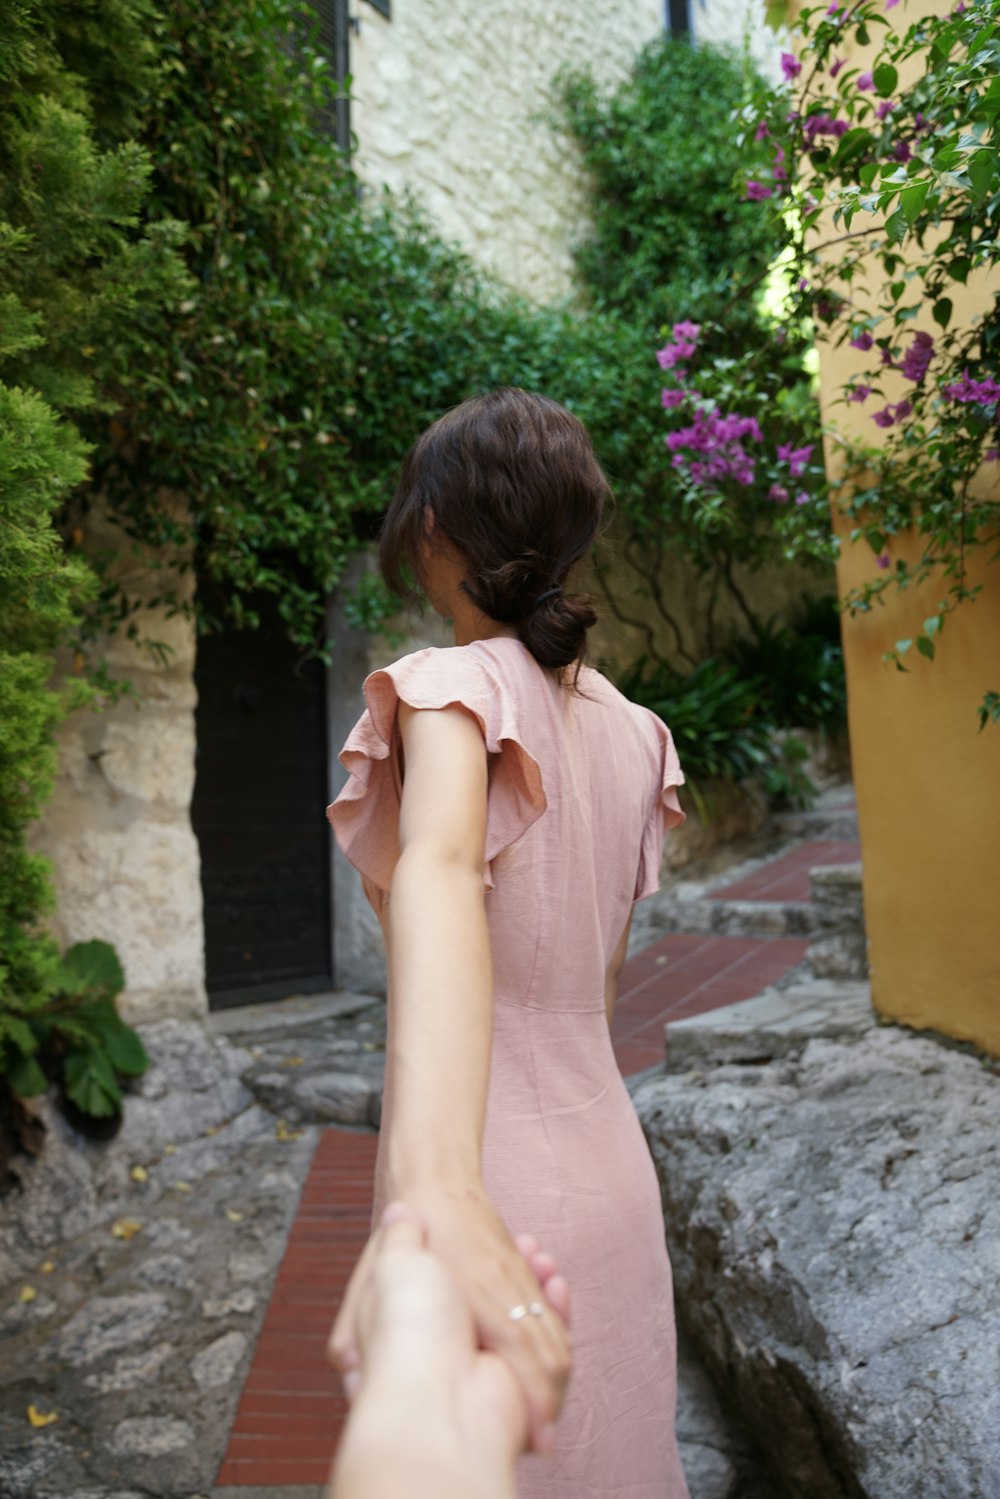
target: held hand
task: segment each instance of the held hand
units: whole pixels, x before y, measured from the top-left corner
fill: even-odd
[[[471,1316],[479,1346],[499,1354],[515,1374],[527,1404],[529,1417],[529,1450],[548,1452],[554,1445],[554,1423],[562,1405],[570,1368],[570,1343],[564,1318],[568,1313],[568,1291],[548,1258],[529,1237],[515,1244],[480,1186],[450,1189],[438,1186],[408,1193],[407,1200],[428,1227],[428,1246],[450,1272]],[[356,1267],[332,1333],[331,1356],[350,1394],[358,1384],[361,1362],[358,1314],[374,1268],[378,1238],[371,1239]],[[512,1321],[512,1308],[541,1308],[541,1314],[531,1311]]]

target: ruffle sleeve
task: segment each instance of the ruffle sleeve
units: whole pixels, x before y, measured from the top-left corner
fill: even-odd
[[[632,903],[652,895],[660,889],[659,873],[662,861],[664,840],[667,830],[680,825],[687,817],[678,800],[677,788],[684,783],[685,779],[671,733],[659,717],[649,712],[657,737],[661,761],[660,778],[642,834],[639,863]]]
[[[363,686],[366,708],[338,755],[350,777],[327,813],[339,846],[351,864],[386,896],[399,855],[399,817],[402,787],[398,707],[400,700],[417,709],[440,709],[458,704],[470,711],[478,721],[489,756],[487,822],[484,871],[484,889],[493,890],[492,861],[525,833],[547,808],[540,768],[521,736],[509,690],[493,678],[485,665],[461,647],[428,648],[413,653],[367,676]]]

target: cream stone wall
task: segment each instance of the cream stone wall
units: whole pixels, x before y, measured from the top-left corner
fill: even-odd
[[[194,626],[191,621],[159,609],[142,609],[137,617],[144,637],[170,647],[168,663],[159,666],[149,652],[117,632],[102,644],[111,677],[131,683],[136,693],[102,712],[84,711],[72,715],[59,730],[59,773],[53,795],[33,834],[32,846],[52,861],[57,899],[54,933],[61,946],[101,937],[115,946],[127,978],[121,1013],[133,1021],[206,1011],[199,851],[189,817],[195,770]],[[122,575],[134,598],[152,598],[160,581],[145,555],[133,555],[125,538],[110,522],[94,516],[85,525],[89,550],[120,552],[128,561]]]
[[[505,283],[539,302],[565,298],[573,292],[572,246],[586,222],[586,197],[576,147],[542,118],[552,106],[550,87],[558,69],[591,66],[603,82],[623,77],[638,50],[663,30],[663,0],[549,0],[543,5],[508,0],[397,0],[390,22],[360,0],[351,7],[359,29],[351,37],[352,127],[358,138],[355,166],[370,188],[413,189],[439,230]]]
[[[745,46],[764,77],[777,82],[781,77],[780,52],[789,45],[788,36],[777,34],[765,24],[765,0],[689,0],[689,14],[691,31],[697,43],[726,44],[739,49]]]

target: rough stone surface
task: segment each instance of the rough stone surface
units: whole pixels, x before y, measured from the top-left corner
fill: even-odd
[[[200,1388],[213,1388],[231,1383],[247,1350],[247,1339],[241,1332],[231,1331],[223,1335],[198,1353],[191,1361],[190,1368],[193,1379]]]
[[[152,1416],[124,1420],[115,1428],[111,1444],[115,1451],[123,1454],[157,1457],[176,1452],[190,1445],[194,1438],[194,1429],[188,1422],[167,1417]]]
[[[681,1334],[678,1341],[678,1392],[676,1428],[682,1464],[692,1499],[774,1499],[771,1487],[762,1476],[753,1446],[747,1438],[735,1428],[721,1405],[718,1392],[687,1339]]]
[[[864,978],[868,973],[867,949],[862,890],[862,865],[819,866],[810,871],[811,905],[815,914],[814,939],[807,953],[807,960],[816,976],[847,979]]]
[[[214,1137],[223,1127],[241,1130],[260,1128],[260,1111],[247,1111],[253,1099],[238,1077],[251,1060],[245,1052],[209,1034],[199,1022],[172,1019],[139,1028],[152,1063],[146,1074],[134,1081],[126,1098],[122,1129],[110,1144],[96,1144],[82,1139],[47,1101],[36,1106],[47,1127],[44,1151],[37,1157],[18,1156],[11,1165],[21,1187],[5,1198],[0,1216],[0,1285],[39,1258],[48,1245],[83,1233],[108,1212],[125,1211],[134,1194],[130,1170],[172,1154],[176,1176],[182,1179],[186,1144],[201,1137],[200,1155],[223,1148]]]
[[[800,1053],[811,1040],[864,1038],[875,1021],[867,983],[838,983],[827,979],[795,978],[784,987],[770,987],[754,998],[685,1020],[669,1022],[665,1028],[668,1071],[716,1067],[724,1063],[754,1064]]]
[[[634,1096],[659,1172],[680,1311],[701,1357],[782,1478],[788,1495],[830,1499],[992,1499],[1000,1464],[1000,1077],[977,1057],[899,1029],[871,1025],[850,1038],[801,1040],[800,1050],[766,1061],[770,1039],[762,1034],[753,1062],[702,1066],[647,1082]]]
[[[163,592],[162,556],[134,548],[98,503],[78,519],[87,549],[117,556],[116,571],[140,608],[135,618],[142,639],[131,642],[118,633],[100,643],[111,672],[136,690],[98,715],[86,710],[73,715],[58,728],[59,772],[52,797],[32,834],[32,845],[51,859],[57,896],[54,930],[62,945],[100,937],[115,945],[127,976],[122,1012],[132,1020],[206,1011],[199,851],[188,813],[194,776],[194,621],[146,603]],[[172,576],[171,585],[181,596],[193,589],[193,574]],[[165,662],[147,648],[150,641],[167,646]],[[67,652],[57,663],[62,673],[73,669]]]
[[[423,0],[394,8],[391,22],[365,9],[359,34],[352,38],[352,124],[358,135],[357,167],[363,180],[376,188],[416,188],[438,227],[484,266],[519,291],[539,300],[563,297],[573,288],[573,244],[586,218],[586,190],[578,151],[541,116],[552,111],[551,83],[559,67],[594,66],[604,80],[623,76],[640,48],[663,28],[661,0],[626,0],[612,8],[589,0],[555,0],[543,7],[525,6],[521,0],[496,0],[486,28],[475,0]]]
[[[251,1063],[242,1074],[244,1082],[263,1105],[293,1122],[338,1123],[348,1125],[379,1125],[384,1077],[385,1004],[368,998],[366,1003],[346,1013],[335,1010],[294,1026],[292,1032],[233,1031],[233,1039],[247,1044]]]

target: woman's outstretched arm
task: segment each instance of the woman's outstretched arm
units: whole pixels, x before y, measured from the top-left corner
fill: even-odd
[[[427,1223],[430,1246],[447,1265],[469,1306],[481,1345],[504,1355],[520,1382],[530,1410],[531,1445],[540,1452],[553,1446],[552,1424],[560,1409],[569,1371],[569,1344],[565,1326],[549,1309],[511,1321],[510,1309],[544,1304],[539,1285],[486,1196],[481,1176],[481,1152],[492,1035],[492,973],[483,881],[487,804],[487,750],[476,718],[461,707],[416,711],[400,703],[399,716],[405,762],[400,825],[400,855],[393,876],[386,931],[392,1008],[390,1046],[393,1104],[385,1141],[388,1196],[407,1200]],[[332,1335],[334,1362],[345,1371],[358,1359],[353,1323],[356,1305],[370,1267],[362,1256]]]

